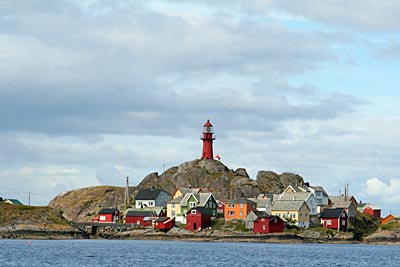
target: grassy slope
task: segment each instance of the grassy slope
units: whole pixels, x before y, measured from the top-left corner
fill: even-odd
[[[59,212],[48,207],[36,207],[21,205],[13,205],[4,203],[0,203],[0,227],[10,227],[13,229],[43,230],[69,230],[73,229],[68,223],[62,216]]]

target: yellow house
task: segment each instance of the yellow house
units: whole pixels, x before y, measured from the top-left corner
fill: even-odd
[[[291,222],[297,226],[305,228],[309,228],[310,220],[310,210],[305,201],[301,200],[277,200],[272,203],[271,214],[278,216],[284,220]]]
[[[178,197],[173,199],[168,202],[167,203],[167,217],[172,218],[176,217],[177,215],[181,213],[181,207],[180,202],[181,202],[183,197],[181,196]]]

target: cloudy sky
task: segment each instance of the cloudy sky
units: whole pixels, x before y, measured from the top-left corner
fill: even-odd
[[[298,173],[313,185],[321,185],[332,195],[343,193],[345,183],[358,200],[374,203],[382,207],[384,215],[391,211],[400,215],[400,70],[400,2],[396,0],[379,1],[371,0],[302,1],[270,0],[240,1],[170,1],[42,0],[0,1],[0,196],[19,199],[26,204],[31,191],[31,205],[45,205],[61,191],[102,184],[123,186],[127,175],[134,186],[146,175],[201,157],[201,126],[209,118],[213,124],[216,137],[214,149],[229,168],[245,167],[253,179],[260,170]]]

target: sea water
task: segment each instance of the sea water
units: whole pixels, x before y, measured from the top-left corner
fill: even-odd
[[[128,240],[0,240],[0,267],[17,266],[75,266],[171,266],[386,266],[400,266],[400,246],[349,244],[289,244],[226,242],[198,242],[176,241],[150,241]]]

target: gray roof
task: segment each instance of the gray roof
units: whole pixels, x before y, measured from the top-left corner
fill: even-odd
[[[135,198],[137,200],[155,200],[161,192],[165,192],[166,194],[170,195],[169,193],[162,189],[157,189],[151,188],[153,189],[141,189],[138,193]]]
[[[327,192],[326,192],[322,186],[310,186],[310,188],[311,188],[315,191],[320,191],[322,192],[324,196],[328,197],[329,196]]]
[[[206,205],[210,197],[213,197],[212,193],[189,193],[185,194],[180,202],[180,205],[183,206],[187,206],[189,198],[192,196],[194,196],[197,202],[197,206],[201,207]],[[215,201],[215,198],[214,199]]]
[[[128,217],[151,217],[156,215],[154,211],[146,211],[132,210],[128,210],[128,211],[126,215]]]
[[[256,202],[252,201],[249,199],[242,196],[240,197],[237,198],[237,199],[229,201],[230,204],[256,204]]]
[[[313,194],[310,192],[285,192],[280,196],[279,200],[301,200],[305,201]]]
[[[328,198],[331,200],[332,204],[331,208],[350,208],[348,207],[352,204],[351,197],[352,196],[348,196],[346,201],[344,196],[332,196]]]
[[[183,196],[180,196],[174,199],[170,199],[172,200],[168,201],[169,204],[177,204],[181,203],[181,202],[183,198]]]
[[[296,211],[300,209],[303,205],[303,204],[309,209],[304,200],[277,200],[272,203],[271,211],[287,211],[294,210]]]
[[[258,218],[268,218],[272,216],[272,215],[269,214],[263,211],[252,210],[251,212],[255,212],[254,213],[257,217]]]

